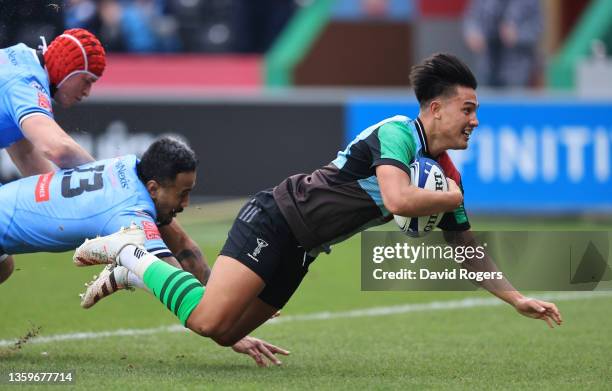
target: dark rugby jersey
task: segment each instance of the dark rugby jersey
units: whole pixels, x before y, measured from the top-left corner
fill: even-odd
[[[299,243],[307,250],[319,249],[338,242],[370,227],[386,223],[394,217],[384,206],[375,170],[378,165],[394,165],[409,174],[409,165],[419,156],[429,157],[427,143],[423,126],[419,119],[412,121],[407,117],[398,115],[384,120],[364,130],[329,164],[309,174],[299,174],[290,177],[274,188],[273,195],[278,206]],[[468,230],[470,226],[462,204],[457,210],[445,214],[438,225],[442,230],[457,231]],[[436,159],[444,170],[447,176],[454,180],[461,186],[460,176],[448,155],[444,152]]]

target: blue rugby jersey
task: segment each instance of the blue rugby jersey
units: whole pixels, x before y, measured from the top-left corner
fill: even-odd
[[[27,253],[43,251],[54,252],[64,251],[76,248],[87,238],[107,235],[118,231],[122,226],[127,227],[133,222],[143,228],[147,238],[144,248],[158,257],[166,257],[172,255],[163,241],[156,226],[156,213],[155,206],[145,187],[138,177],[136,172],[137,158],[133,154],[122,157],[93,162],[78,167],[25,178],[0,186],[0,247],[5,253],[12,254]]]
[[[42,67],[35,50],[28,47],[24,44],[18,44],[0,50],[0,148],[4,148],[24,138],[21,129],[21,122],[30,115],[43,114],[53,118],[49,80],[46,70]]]

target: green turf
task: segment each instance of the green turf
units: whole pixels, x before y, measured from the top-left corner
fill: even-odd
[[[291,321],[263,326],[254,334],[293,351],[280,368],[259,369],[246,357],[191,334],[166,332],[136,337],[119,337],[25,345],[21,351],[0,357],[0,375],[6,377],[7,371],[52,370],[76,370],[76,387],[80,389],[245,389],[522,389],[608,389],[612,381],[611,360],[612,297],[558,302],[567,323],[561,328],[549,331],[543,322],[524,319],[507,306],[488,307],[330,320]],[[87,311],[78,308],[78,292],[97,269],[72,267],[69,254],[37,254],[16,257],[18,272],[0,288],[0,339],[18,338],[34,326],[41,326],[41,336],[88,331],[111,331],[119,329],[144,329],[179,324],[157,300],[142,292],[116,294]],[[354,238],[335,247],[331,255],[323,255],[314,263],[301,288],[283,312],[283,316],[445,300],[486,295],[481,292],[360,292],[359,239]],[[202,246],[209,258],[213,260],[222,244],[236,206],[221,204],[192,209],[182,223]],[[474,229],[516,229],[522,225],[539,229],[612,229],[610,221],[582,220],[541,220],[473,218]]]

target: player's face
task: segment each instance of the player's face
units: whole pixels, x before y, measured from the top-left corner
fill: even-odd
[[[160,224],[168,224],[177,214],[182,212],[185,207],[188,206],[190,193],[195,186],[196,174],[195,172],[183,172],[178,174],[174,182],[170,182],[165,185],[159,185],[157,189],[151,195],[156,207],[157,213],[157,219]]]
[[[63,82],[53,97],[62,107],[67,108],[82,100],[90,94],[91,88],[96,79],[91,75],[83,73],[79,73],[71,76]]]
[[[456,95],[442,99],[442,104],[439,113],[441,122],[440,125],[441,132],[446,142],[448,149],[466,149],[472,132],[479,124],[476,114],[478,107],[478,102],[475,90],[467,87],[458,86]]]

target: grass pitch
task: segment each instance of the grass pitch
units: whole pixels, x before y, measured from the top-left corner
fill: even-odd
[[[103,301],[90,310],[82,310],[78,304],[83,285],[100,268],[76,268],[71,265],[71,254],[35,254],[16,257],[16,272],[0,289],[0,388],[9,387],[6,381],[8,372],[75,370],[75,388],[92,390],[135,389],[423,389],[609,389],[612,379],[610,364],[612,357],[612,296],[603,295],[557,301],[565,319],[565,326],[550,331],[543,322],[520,317],[507,305],[434,310],[424,304],[424,310],[373,316],[362,316],[347,311],[377,307],[386,309],[400,305],[489,297],[482,292],[360,292],[359,240],[358,236],[335,247],[332,254],[319,257],[291,302],[284,310],[280,321],[263,326],[253,334],[292,351],[282,367],[260,369],[248,358],[187,332],[176,331],[178,322],[157,300],[143,292],[121,292]],[[221,246],[238,204],[207,204],[190,210],[182,221],[186,229],[202,247],[212,262]],[[536,221],[489,219],[473,219],[474,229],[553,229],[612,230],[612,222],[573,220]],[[40,326],[39,337],[52,340],[30,340],[17,351],[10,350],[9,341],[19,338]],[[116,336],[121,328],[127,334],[145,331],[144,335]],[[75,340],[83,331],[92,333]],[[103,337],[101,332],[109,332],[114,336]]]

